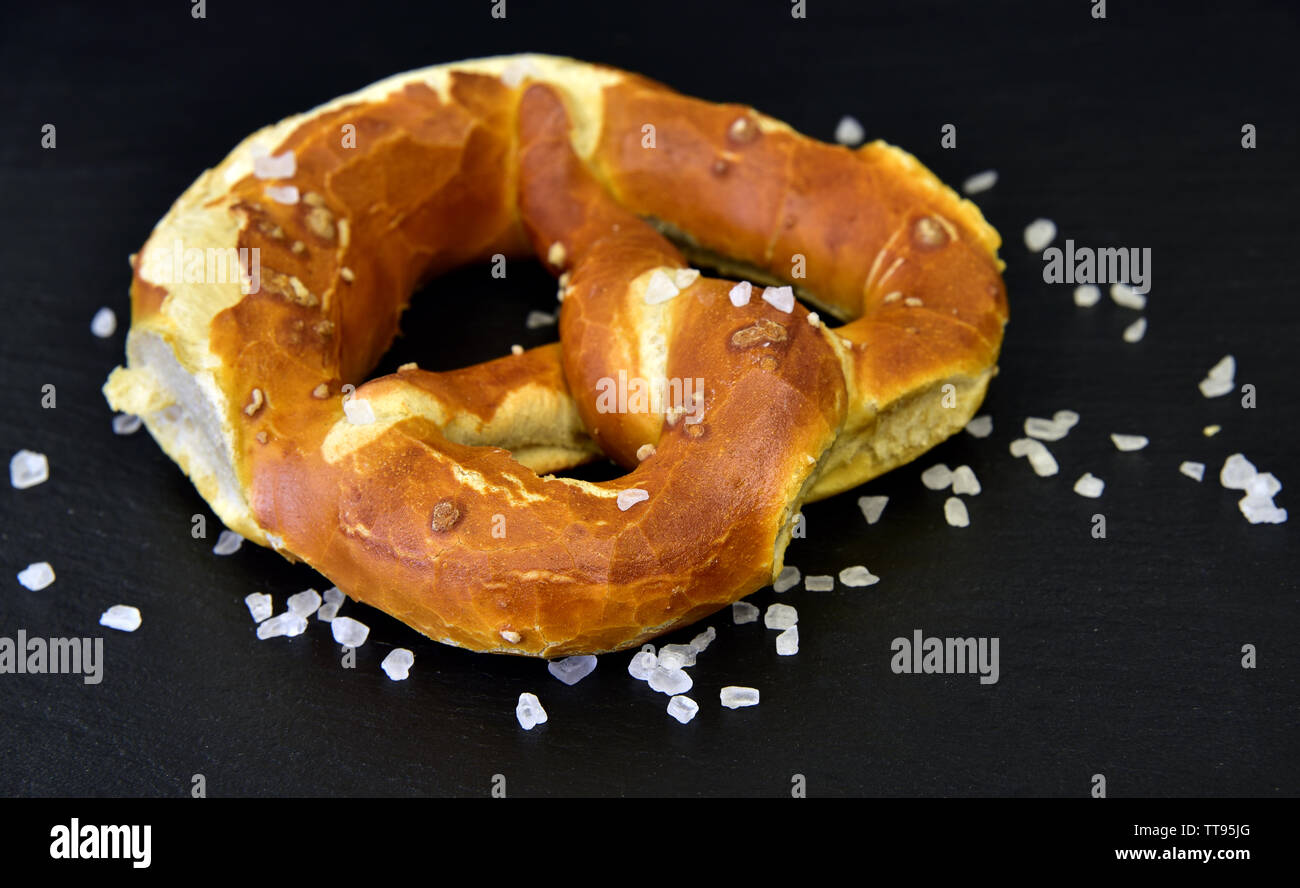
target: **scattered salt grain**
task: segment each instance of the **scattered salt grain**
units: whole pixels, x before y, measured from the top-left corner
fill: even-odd
[[[1285,523],[1288,519],[1287,509],[1276,507],[1269,497],[1257,497],[1248,495],[1239,501],[1239,507],[1243,514],[1251,524],[1268,523],[1272,524]]]
[[[656,269],[652,274],[647,284],[644,295],[645,303],[651,305],[661,304],[674,298],[679,294],[679,290],[670,277],[661,269]]]
[[[531,730],[537,725],[545,723],[548,719],[547,713],[536,696],[531,693],[525,692],[520,694],[516,708],[516,717],[521,727],[526,731]]]
[[[364,644],[370,631],[368,626],[348,617],[337,617],[330,622],[333,636],[336,642],[345,647],[357,648]]]
[[[959,495],[977,495],[981,493],[982,488],[973,470],[967,465],[962,465],[953,470],[952,477],[952,493]]]
[[[796,608],[782,604],[771,604],[764,615],[765,628],[783,630],[797,624],[798,616]]]
[[[133,632],[137,630],[142,622],[140,611],[133,606],[119,605],[114,605],[102,614],[99,621],[100,625],[126,632]]]
[[[243,599],[254,622],[260,623],[270,618],[273,611],[273,600],[271,595],[264,593],[251,593]]]
[[[697,654],[704,652],[717,636],[716,630],[710,625],[705,631],[698,634],[692,639],[689,645]]]
[[[783,593],[798,584],[800,580],[800,572],[798,568],[787,564],[782,570],[773,583],[773,590],[778,593]]]
[[[1119,451],[1126,452],[1137,451],[1143,449],[1150,443],[1147,437],[1139,435],[1129,435],[1113,433],[1110,436],[1115,446]]]
[[[55,575],[50,563],[46,562],[32,563],[16,575],[20,584],[31,591],[39,591],[51,585],[55,579]]]
[[[698,713],[699,707],[697,703],[689,697],[682,695],[676,695],[671,698],[667,707],[667,713],[681,724],[685,724],[691,721]]]
[[[926,488],[932,490],[942,490],[947,488],[952,484],[953,473],[945,464],[939,463],[922,472],[921,481]]]
[[[858,499],[858,505],[869,525],[873,525],[879,521],[889,499],[887,496],[863,496]]]
[[[1205,464],[1199,462],[1185,461],[1179,465],[1179,471],[1186,476],[1194,479],[1199,482],[1203,480],[1205,469]]]
[[[779,633],[776,639],[776,650],[778,655],[785,656],[789,656],[797,654],[799,650],[799,634],[797,626],[793,626]]]
[[[10,477],[12,486],[17,489],[26,489],[44,482],[49,479],[49,469],[47,457],[43,454],[21,449],[10,460]]]
[[[295,157],[292,151],[287,151],[279,155],[260,154],[254,156],[253,171],[255,177],[263,180],[281,178],[291,178],[295,175],[296,169]]]
[[[878,583],[880,578],[874,575],[864,565],[855,565],[845,568],[839,572],[839,582],[848,587],[861,587],[870,586]]]
[[[781,287],[768,287],[763,290],[762,299],[779,310],[786,313],[792,312],[795,302],[792,287],[788,286]]]
[[[1059,470],[1057,462],[1042,442],[1031,438],[1022,438],[1011,441],[1010,448],[1011,454],[1016,457],[1028,457],[1029,462],[1035,473],[1042,477],[1055,475]]]
[[[1097,498],[1101,496],[1104,490],[1105,482],[1090,473],[1086,473],[1076,481],[1074,488],[1074,492],[1082,496],[1090,498]]]
[[[1074,290],[1073,295],[1074,303],[1080,307],[1094,307],[1100,300],[1102,295],[1100,288],[1092,284],[1084,284],[1079,286]]]
[[[760,701],[760,693],[756,688],[737,686],[725,686],[720,691],[720,701],[722,706],[733,709],[758,705]]]
[[[266,195],[276,202],[287,205],[296,205],[299,201],[299,192],[296,186],[290,185],[282,186],[267,186],[265,190]]]
[[[749,303],[752,293],[752,284],[747,281],[743,281],[736,284],[729,292],[729,298],[733,306],[740,307]]]
[[[817,592],[832,591],[834,588],[834,577],[829,575],[811,575],[804,578],[804,590]]]
[[[620,511],[626,511],[638,503],[649,500],[649,493],[642,489],[633,488],[620,491],[617,495],[616,504]]]
[[[697,656],[697,650],[689,644],[666,644],[660,649],[658,661],[658,665],[671,669],[689,668],[696,664]]]
[[[690,287],[694,282],[700,278],[701,272],[697,269],[688,267],[675,269],[672,276],[674,285],[678,288],[679,291],[683,291]]]
[[[397,648],[390,652],[381,663],[381,669],[386,673],[390,680],[397,681],[406,680],[409,676],[409,672],[414,660],[413,652],[404,648]]]
[[[955,495],[946,499],[944,506],[945,519],[950,526],[959,527],[967,527],[970,523],[968,511],[964,502]]]
[[[551,313],[534,310],[528,313],[525,322],[526,329],[537,329],[552,325],[556,322],[556,315]]]
[[[1039,253],[1046,249],[1055,239],[1057,234],[1057,227],[1050,219],[1040,218],[1030,223],[1024,230],[1024,241],[1028,249],[1034,253]]]
[[[236,532],[228,530],[222,530],[217,541],[212,550],[215,555],[222,556],[226,556],[232,554],[241,548],[244,537]]]
[[[321,606],[322,598],[315,589],[308,589],[288,597],[287,606],[290,612],[305,619],[316,613]]]
[[[274,637],[294,637],[302,634],[307,629],[307,619],[288,611],[265,620],[258,625],[256,633],[258,639],[263,640]]]
[[[734,624],[739,625],[756,622],[759,616],[760,612],[759,608],[749,602],[739,601],[732,604],[732,615]]]
[[[1258,474],[1256,467],[1240,453],[1229,455],[1220,471],[1220,482],[1224,488],[1246,490],[1250,481]]]
[[[845,115],[840,120],[835,131],[835,141],[841,145],[854,146],[861,144],[865,138],[865,131],[860,122],[851,116]]]
[[[1235,358],[1231,355],[1226,355],[1208,371],[1207,376],[1197,385],[1204,397],[1209,398],[1219,397],[1235,389]]]
[[[1078,422],[1079,416],[1076,412],[1068,410],[1062,410],[1056,412],[1051,420],[1035,417],[1030,417],[1025,420],[1024,429],[1027,436],[1045,441],[1056,441],[1065,437]]]
[[[668,669],[658,665],[650,674],[647,680],[651,689],[671,696],[685,693],[693,687],[693,681],[689,675],[681,669]]]
[[[998,179],[998,173],[994,170],[986,170],[968,177],[963,184],[963,191],[968,195],[978,194],[989,190],[994,187]]]
[[[1203,436],[1208,437],[1212,437],[1218,434],[1222,429],[1221,425],[1214,424],[1205,426],[1202,431]]]
[[[332,587],[323,593],[324,604],[317,610],[316,615],[317,620],[323,622],[333,622],[346,596],[336,587]]]
[[[1140,311],[1145,309],[1147,300],[1144,294],[1137,293],[1128,283],[1114,283],[1110,288],[1110,295],[1113,301],[1119,306]]]
[[[1147,321],[1145,317],[1141,317],[1125,328],[1122,334],[1122,338],[1126,343],[1135,344],[1143,339],[1147,330]]]
[[[112,336],[116,330],[117,324],[116,316],[113,310],[107,307],[101,307],[92,318],[91,329],[94,336],[101,338],[107,338]]]
[[[549,673],[565,684],[571,686],[576,684],[592,672],[597,667],[597,657],[590,655],[577,655],[558,660],[549,661],[547,666]]]
[[[358,425],[366,425],[374,423],[376,418],[369,400],[350,398],[343,402],[344,413],[350,423]]]
[[[112,422],[112,429],[115,434],[124,436],[136,433],[140,428],[142,424],[142,418],[137,415],[126,413],[122,413],[114,416]]]
[[[993,427],[992,417],[988,415],[973,418],[966,426],[965,431],[977,438],[986,438],[991,434]]]
[[[628,672],[632,677],[642,681],[647,680],[657,665],[657,657],[653,651],[640,651],[632,657],[628,667]]]

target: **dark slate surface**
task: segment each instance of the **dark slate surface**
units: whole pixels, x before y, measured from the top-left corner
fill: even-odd
[[[0,635],[105,635],[106,678],[92,687],[71,676],[0,675],[0,794],[182,796],[201,772],[211,795],[486,795],[493,774],[505,774],[511,795],[785,795],[799,773],[813,795],[1085,795],[1101,772],[1111,795],[1296,795],[1297,590],[1294,525],[1249,526],[1215,476],[1226,455],[1240,450],[1287,485],[1300,482],[1295,450],[1296,37],[1297,13],[1285,3],[1181,4],[1173,12],[1111,1],[1107,20],[1092,20],[1088,3],[809,3],[807,20],[791,19],[788,2],[545,5],[510,0],[506,21],[492,20],[489,1],[420,5],[240,4],[218,0],[195,22],[184,3],[10,7],[0,37],[0,269],[0,441],[6,458],[23,446],[49,454],[52,480],[27,492],[0,485]],[[536,662],[445,649],[371,608],[348,606],[373,632],[350,671],[323,625],[296,639],[259,642],[241,598],[256,590],[284,596],[323,580],[251,545],[229,559],[210,554],[218,525],[187,481],[146,434],[117,439],[98,387],[122,355],[123,333],[97,341],[87,326],[101,304],[127,318],[127,257],[192,178],[253,129],[400,70],[467,57],[526,50],[566,54],[642,72],[699,97],[746,102],[825,139],[846,112],[952,181],[993,166],[1002,178],[978,202],[1003,235],[1012,320],[988,406],[996,432],[983,442],[962,434],[917,464],[806,510],[809,536],[790,547],[788,561],[816,574],[863,562],[884,579],[875,588],[755,595],[797,605],[804,648],[796,658],[777,658],[771,631],[717,617],[718,639],[693,671],[701,715],[685,727],[664,715],[666,699],[625,675],[626,654],[604,658],[594,676],[568,689]],[[450,369],[550,335],[522,327],[527,309],[550,307],[555,287],[539,269],[514,269],[505,288],[474,268],[434,283],[419,295],[385,368],[410,359]],[[1127,346],[1119,334],[1137,315],[1110,303],[1078,310],[1067,286],[1046,284],[1020,233],[1039,214],[1081,245],[1151,247],[1154,270],[1147,339]],[[999,637],[1001,681],[982,687],[973,675],[893,675],[889,643],[919,628],[932,635]],[[1084,419],[1055,450],[1062,473],[1042,480],[1006,451],[1023,418],[1067,407]],[[919,471],[936,461],[971,464],[984,484],[965,531],[944,524],[941,495],[922,488]],[[1225,352],[1238,357],[1238,382],[1257,386],[1258,408],[1200,397],[1195,384]],[[118,601],[141,607],[144,626],[132,636],[98,628],[99,612]],[[551,722],[528,734],[514,723],[514,699],[525,689],[541,694]],[[761,687],[762,705],[733,713],[718,707],[718,688],[731,683]],[[59,579],[42,593],[21,589],[13,574],[40,559],[52,561]],[[411,680],[393,684],[377,667],[393,645],[415,650]],[[882,523],[868,529],[854,501],[861,492],[891,496]],[[1086,470],[1107,480],[1101,501],[1078,498],[1070,486]],[[1147,433],[1153,443],[1139,454],[1116,453],[1109,432]],[[1203,485],[1177,473],[1184,458],[1209,465]],[[210,539],[190,538],[192,514],[209,515]],[[957,149],[939,148],[942,124],[958,126]],[[42,124],[57,124],[57,149],[40,149]],[[1258,127],[1258,148],[1240,147],[1242,124]],[[1241,668],[1242,645],[1258,647],[1258,669]],[[1106,540],[1089,536],[1094,512],[1108,519]],[[41,409],[43,384],[57,386],[57,408]]]

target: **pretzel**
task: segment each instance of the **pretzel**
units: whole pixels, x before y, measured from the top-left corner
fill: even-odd
[[[993,376],[1007,313],[996,230],[913,157],[880,141],[853,150],[819,143],[748,107],[692,99],[637,75],[561,58],[529,55],[458,62],[399,75],[253,134],[182,194],[134,259],[128,365],[114,370],[103,390],[114,409],[137,414],[229,528],[325,574],[346,594],[390,613],[435,640],[474,650],[551,657],[625,649],[703,617],[773,581],[803,503],[844,491],[916,457],[967,424]],[[447,373],[410,366],[362,383],[392,341],[412,292],[428,278],[458,265],[533,254],[561,280],[560,342]],[[621,478],[597,484],[551,475],[604,455],[630,470]],[[177,248],[228,257],[246,249],[242,279],[200,268]],[[621,402],[636,381],[649,381],[649,408]],[[717,268],[737,281],[701,276],[691,263]],[[818,309],[809,312],[783,283]]]

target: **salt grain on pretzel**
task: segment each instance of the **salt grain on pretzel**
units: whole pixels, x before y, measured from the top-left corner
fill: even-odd
[[[810,139],[753,110],[697,100],[611,68],[542,55],[466,61],[404,74],[259,132],[264,157],[295,157],[292,187],[258,179],[248,139],[175,201],[134,262],[127,366],[114,372],[105,391],[115,409],[140,416],[228,528],[296,559],[439,641],[468,648],[556,658],[628,648],[729,605],[772,581],[800,504],[845,491],[908,461],[965,426],[983,398],[994,372],[1007,314],[996,233],[975,209],[904,152],[878,141],[850,151]],[[453,266],[527,253],[563,261],[561,342],[452,372],[411,369],[365,381],[392,341],[414,285]],[[170,281],[170,252],[177,237],[213,248],[262,250],[261,288]],[[684,403],[641,404],[632,382],[699,380],[708,388],[707,422],[678,422]],[[722,257],[748,279],[775,282],[753,301],[751,287],[697,274],[696,258]],[[605,456],[629,470],[625,478],[596,483],[550,475]],[[794,299],[790,261],[797,254],[807,261],[799,286],[823,317],[841,320],[835,343]],[[340,109],[359,131],[385,133],[344,148],[337,135]],[[626,491],[653,491],[654,508],[629,503]],[[446,500],[460,516],[449,529],[434,509]],[[645,122],[655,122],[659,150],[641,145]],[[264,394],[259,410],[243,413],[254,387]]]

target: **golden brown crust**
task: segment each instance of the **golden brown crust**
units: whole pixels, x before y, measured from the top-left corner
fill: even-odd
[[[911,157],[878,142],[855,151],[816,143],[749,109],[689,99],[645,78],[561,59],[534,56],[464,63],[412,73],[272,129],[268,153],[293,152],[298,202],[277,203],[250,169],[245,144],[182,196],[135,263],[130,361],[105,387],[114,405],[140,414],[228,525],[320,570],[349,595],[382,608],[437,640],[469,648],[552,657],[625,648],[706,615],[772,581],[800,502],[842,490],[913,457],[965,424],[983,396],[1000,344],[1006,309],[995,231]],[[465,262],[531,252],[566,281],[558,344],[444,374],[407,368],[355,388],[390,344],[413,288],[430,276]],[[784,313],[760,297],[739,308],[727,298],[733,282],[684,274],[688,260],[640,217],[651,217],[681,238],[684,251],[720,254],[762,276],[793,281],[846,324],[830,332],[799,305]],[[199,246],[259,250],[262,289],[247,296],[228,285],[159,283],[160,246],[186,235]],[[651,412],[608,412],[598,392],[621,373],[632,378],[702,381],[698,400]],[[632,469],[624,478],[599,485],[540,476],[603,454]],[[652,306],[645,294],[665,274],[682,288],[674,298]],[[344,417],[343,397],[365,402],[376,420],[358,425]],[[617,494],[635,487],[649,496],[625,509]],[[939,400],[944,384],[953,386],[952,407]]]

